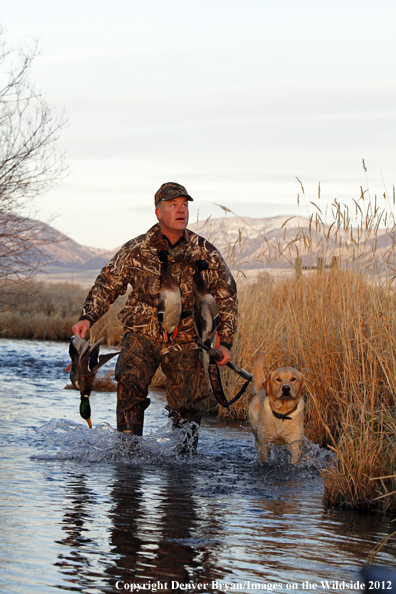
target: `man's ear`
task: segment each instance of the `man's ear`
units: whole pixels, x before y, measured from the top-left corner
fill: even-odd
[[[160,208],[158,207],[155,208],[155,213],[158,221],[160,221],[162,217],[162,212]]]

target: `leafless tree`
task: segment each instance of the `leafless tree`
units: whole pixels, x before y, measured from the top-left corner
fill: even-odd
[[[22,44],[13,47],[7,42],[5,30],[0,27],[0,311],[10,306],[13,295],[26,293],[31,288],[35,273],[45,262],[43,246],[57,239],[51,236],[46,225],[31,218],[36,197],[46,191],[68,171],[64,156],[56,147],[59,136],[66,123],[64,114],[56,115],[32,82],[31,75],[32,66],[38,55],[37,41],[30,46]]]

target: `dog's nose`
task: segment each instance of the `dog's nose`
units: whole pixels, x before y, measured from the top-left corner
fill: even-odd
[[[289,394],[291,389],[289,385],[288,386],[287,384],[282,386],[282,393],[285,394]]]

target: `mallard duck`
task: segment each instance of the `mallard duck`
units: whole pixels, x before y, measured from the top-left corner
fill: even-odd
[[[105,338],[103,337],[92,345],[87,341],[77,335],[70,338],[69,353],[71,360],[71,364],[67,370],[70,368],[70,379],[74,387],[80,391],[81,398],[80,407],[80,414],[82,418],[86,420],[91,429],[92,425],[90,418],[91,414],[89,399],[94,378],[97,371],[113,357],[119,354],[119,352],[111,353],[99,356],[99,349]]]
[[[177,329],[182,311],[181,298],[180,291],[171,273],[168,262],[168,252],[161,250],[158,254],[161,264],[161,284],[160,297],[158,307],[158,319],[160,323],[164,339],[167,343],[170,335],[174,338],[177,334]]]
[[[194,263],[195,271],[193,277],[193,318],[196,331],[199,339],[209,347],[212,347],[216,335],[216,331],[219,325],[220,319],[218,307],[214,298],[209,292],[202,276],[201,272],[209,268],[208,263],[202,260],[198,260]]]

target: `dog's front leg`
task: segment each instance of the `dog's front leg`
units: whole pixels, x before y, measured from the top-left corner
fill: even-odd
[[[299,440],[294,442],[289,445],[289,451],[290,451],[292,455],[291,462],[293,464],[297,464],[301,457],[302,453],[302,444],[301,440]]]
[[[261,462],[265,462],[268,457],[269,457],[270,453],[270,449],[268,446],[261,444],[256,438],[255,443],[256,449],[258,453]]]

